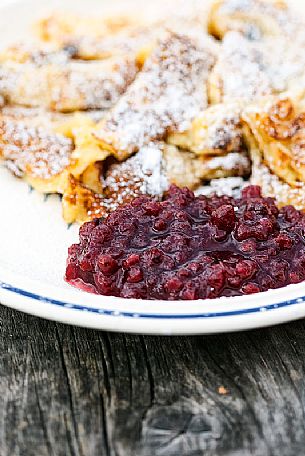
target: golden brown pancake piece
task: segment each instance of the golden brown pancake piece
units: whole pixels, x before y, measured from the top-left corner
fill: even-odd
[[[164,39],[160,40],[158,45],[146,62],[142,70],[116,105],[109,113],[101,123],[100,127],[93,135],[99,140],[102,147],[110,151],[120,160],[124,159],[151,141],[164,139],[169,131],[182,131],[187,129],[194,118],[207,107],[207,100],[206,85],[209,72],[215,60],[213,53],[205,46],[186,36],[173,33],[168,33]]]

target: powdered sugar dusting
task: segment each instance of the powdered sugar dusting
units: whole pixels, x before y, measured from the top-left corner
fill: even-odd
[[[86,62],[69,60],[51,64],[45,56],[39,63],[28,61],[24,63],[9,61],[2,64],[0,70],[0,93],[11,103],[34,107],[41,107],[63,111],[68,111],[94,109],[105,109],[111,107],[125,91],[128,86],[135,78],[137,71],[135,59],[125,56],[103,61]]]
[[[58,110],[106,109],[113,106],[124,92],[128,86],[135,78],[137,71],[135,60],[127,56],[101,62],[86,62],[76,61],[70,62],[69,66],[65,69],[60,69],[57,75],[56,70],[52,75],[50,93],[52,107]],[[59,85],[58,81],[62,82]]]
[[[196,196],[202,195],[206,195],[206,196],[214,194],[218,196],[227,195],[236,198],[240,196],[242,188],[248,184],[242,178],[238,177],[228,177],[230,178],[212,179],[209,185],[199,187],[195,192]]]
[[[89,59],[99,59],[108,58],[115,55],[135,54],[143,48],[151,46],[161,33],[164,28],[158,23],[148,26],[142,26],[130,27],[114,34],[107,35],[100,37],[96,37],[87,35],[79,36],[70,36],[65,40],[64,45],[67,50],[70,50],[74,58]]]
[[[248,11],[252,9],[256,4],[258,2],[251,0],[226,0],[222,3],[221,7],[220,12],[224,14],[230,14],[235,13],[239,11]]]
[[[36,42],[26,41],[28,42],[18,42],[15,44],[10,46],[4,50],[0,54],[0,59],[1,63],[4,63],[10,61],[22,63],[26,63],[26,62],[34,64],[37,66],[43,66],[49,64],[59,65],[63,65],[67,64],[71,57],[71,53],[69,49],[64,49],[54,50],[51,46],[44,44],[43,45],[39,43],[39,47]]]
[[[272,0],[224,0],[221,5],[219,13],[223,15],[238,15],[240,12],[244,17],[234,24],[238,26],[238,30],[242,31],[249,37],[257,39],[264,35],[266,27],[269,27],[270,34],[275,33],[281,35],[285,34],[287,40],[287,36],[293,39],[297,33],[302,29],[303,25],[301,20],[295,12],[283,2]],[[277,26],[277,30],[273,28]]]
[[[272,89],[269,79],[265,71],[265,66],[263,60],[263,55],[253,42],[248,41],[243,35],[237,32],[230,32],[224,36],[222,51],[220,58],[214,70],[221,80],[223,92],[223,101],[227,101],[236,98],[246,99],[248,100],[259,96],[263,96],[271,93]]]
[[[114,147],[118,154],[130,154],[137,150],[154,139],[161,139],[169,129],[173,129],[182,131],[188,129],[191,122],[207,105],[206,83],[209,71],[214,61],[214,55],[207,49],[201,47],[188,37],[171,33],[162,39],[150,58],[146,61],[143,70],[121,98],[96,135],[102,141]]]
[[[40,127],[27,127],[21,122],[16,122],[4,120],[0,120],[0,153],[6,165],[16,176],[21,177],[25,174],[30,174],[34,177],[38,177],[44,179],[48,179],[60,173],[69,165],[71,153],[73,148],[71,140],[61,135],[49,132]]]
[[[284,91],[290,89],[293,84],[297,84],[298,79],[303,81],[305,67],[305,59],[303,51],[305,40],[305,35],[301,34],[297,35],[294,42],[290,42],[286,37],[269,38],[262,41],[249,41],[243,35],[238,32],[230,32],[225,35],[223,42],[223,46],[220,58],[214,70],[217,78],[221,81],[221,86],[223,91],[222,98],[225,101],[233,99],[240,98],[247,100],[253,100],[259,97],[271,94],[276,94]]]
[[[278,204],[282,206],[291,204],[297,209],[304,210],[305,204],[305,187],[304,183],[299,183],[294,187],[291,186],[279,179],[277,175],[273,174],[267,166],[260,161],[259,157],[255,156],[253,158],[253,166],[251,180],[253,184],[261,186],[264,195],[275,198]]]
[[[242,145],[242,128],[240,118],[241,107],[238,104],[230,103],[211,106],[204,114],[207,118],[206,122],[202,122],[202,128],[200,128],[200,117],[195,128],[199,125],[198,137],[201,139],[196,147],[198,151],[207,149],[218,150],[216,149],[225,150],[232,150],[237,151],[241,149]]]
[[[207,162],[207,168],[212,170],[213,169],[236,170],[240,169],[242,174],[245,174],[245,170],[250,169],[250,162],[249,157],[245,154],[233,152],[223,156],[215,157]]]
[[[104,183],[104,191],[105,197],[101,203],[107,212],[111,212],[117,207],[122,204],[129,202],[136,197],[143,195],[149,195],[161,198],[164,192],[168,189],[169,185],[165,174],[162,151],[162,144],[155,143],[144,147],[135,155],[124,162],[112,165],[108,171]]]
[[[146,187],[145,192],[146,193],[153,196],[158,196],[162,195],[169,185],[163,169],[164,165],[163,160],[162,149],[162,145],[159,146],[152,144],[151,145],[145,146],[138,152],[137,157],[137,161],[139,159],[140,167],[144,176],[143,183],[144,181]]]

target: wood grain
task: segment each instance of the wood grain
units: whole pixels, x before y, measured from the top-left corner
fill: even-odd
[[[303,321],[276,328],[240,334],[197,337],[149,337],[112,334],[66,326],[24,315],[0,306],[0,456],[109,456],[248,456],[303,456],[305,444],[304,411],[305,395],[305,325]]]

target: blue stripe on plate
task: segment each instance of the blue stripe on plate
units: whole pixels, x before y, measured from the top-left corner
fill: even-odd
[[[135,318],[158,319],[201,319],[210,318],[238,316],[263,312],[270,311],[298,304],[303,304],[305,301],[305,296],[295,299],[274,304],[247,309],[242,309],[231,311],[194,314],[165,314],[141,313],[122,311],[122,312],[104,309],[95,308],[61,301],[46,297],[21,289],[0,281],[0,288],[13,293],[19,295],[32,299],[36,301],[43,302],[61,307],[68,308],[74,310],[94,313],[97,314],[101,314],[107,316]]]

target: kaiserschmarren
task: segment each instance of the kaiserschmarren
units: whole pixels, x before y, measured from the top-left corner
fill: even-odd
[[[213,0],[206,13],[195,9],[190,15],[173,12],[170,17],[162,12],[155,17],[147,18],[138,14],[84,15],[56,13],[40,19],[33,27],[33,36],[0,49],[0,158],[4,166],[14,175],[41,193],[59,193],[61,200],[64,220],[68,223],[82,223],[100,217],[106,217],[123,204],[132,202],[138,196],[147,196],[161,201],[172,184],[199,192],[216,189],[228,193],[232,182],[242,186],[248,181],[261,187],[263,196],[275,198],[279,206],[290,204],[305,212],[305,53],[305,22],[283,0]]]

